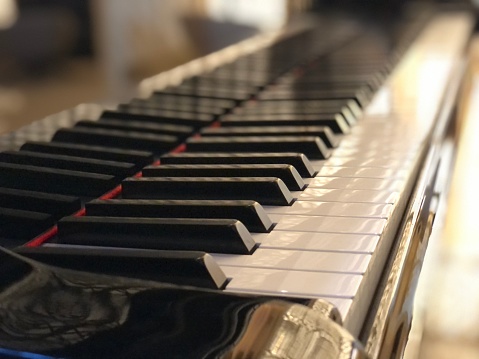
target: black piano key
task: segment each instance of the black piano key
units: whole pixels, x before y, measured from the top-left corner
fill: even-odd
[[[356,118],[362,115],[362,109],[355,100],[321,100],[295,99],[293,100],[283,100],[279,101],[275,100],[264,100],[251,103],[249,106],[243,106],[236,111],[243,113],[256,113],[261,112],[271,114],[306,113],[314,113],[318,114],[323,113],[341,113],[345,110],[351,111]]]
[[[388,69],[378,70],[378,65],[373,64],[369,64],[365,66],[356,66],[356,64],[348,64],[346,63],[341,66],[329,66],[326,63],[323,69],[311,69],[313,70],[305,75],[311,74],[315,79],[327,78],[328,75],[333,77],[338,76],[348,76],[346,77],[362,76],[371,78],[372,77],[385,78],[383,77],[387,75]],[[321,66],[321,62],[317,65]],[[338,61],[339,59],[334,60]]]
[[[258,100],[274,100],[278,101],[298,99],[299,100],[346,100],[344,101],[352,100],[356,101],[360,107],[366,106],[370,99],[370,95],[363,91],[356,91],[336,89],[314,90],[299,90],[294,89],[290,90],[276,90],[264,91],[257,96]]]
[[[239,178],[221,177],[198,177],[144,178],[128,178],[122,182],[122,194],[123,198],[132,199],[175,199],[200,200],[204,199],[215,200],[253,200],[258,202],[263,205],[291,205],[294,199],[284,182],[277,178],[260,178],[256,177],[252,178],[244,177]]]
[[[280,80],[276,83],[271,85],[266,89],[316,89],[320,90],[331,89],[338,89],[351,91],[364,90],[371,92],[373,83],[375,85],[375,76],[371,75],[370,76],[366,75],[364,77],[345,74],[341,76],[333,74],[323,74],[323,76],[316,77],[314,81],[309,78],[306,81],[302,82],[303,77],[298,77],[294,79],[285,79]],[[305,77],[310,75],[314,76],[315,74],[309,71],[304,73]]]
[[[114,176],[101,174],[83,172],[48,168],[26,165],[0,163],[0,187],[4,187],[25,190],[76,196],[85,197],[97,197],[107,192],[115,187],[119,181]]]
[[[163,134],[176,136],[183,139],[194,133],[195,129],[190,126],[167,124],[148,123],[137,121],[128,121],[108,119],[101,119],[97,121],[83,120],[79,121],[74,125],[77,127],[81,127],[98,128],[118,130],[133,131],[157,134]]]
[[[162,218],[212,218],[235,219],[240,221],[252,232],[267,233],[272,229],[273,224],[261,205],[254,201],[233,201],[217,200],[213,201],[203,200],[142,200],[112,199],[110,200],[95,200],[85,204],[86,212],[87,216],[141,217]]]
[[[210,99],[233,100],[235,104],[242,102],[251,98],[252,94],[251,92],[235,88],[223,88],[207,87],[191,86],[193,87],[183,86],[180,85],[175,87],[168,87],[163,90],[154,92],[154,95],[167,95],[184,96],[196,98],[206,99]]]
[[[316,136],[320,137],[328,148],[334,148],[338,146],[339,141],[329,127],[321,126],[285,126],[279,127],[273,126],[269,127],[265,126],[260,126],[244,127],[241,126],[237,127],[211,127],[201,130],[201,137],[212,136]]]
[[[109,161],[53,154],[49,154],[27,151],[6,151],[0,153],[0,162],[22,164],[44,167],[71,170],[81,170],[82,172],[86,172],[112,175],[122,179],[138,172],[136,165],[132,163]]]
[[[351,100],[346,101],[342,99],[318,100],[305,99],[305,100],[292,99],[290,100],[286,100],[279,102],[275,100],[267,100],[257,101],[250,103],[243,107],[238,110],[243,111],[255,111],[258,109],[262,108],[274,110],[275,108],[280,111],[284,108],[284,109],[293,108],[302,108],[310,110],[313,109],[317,110],[321,109],[331,111],[339,111],[344,107],[348,107],[352,106],[355,108],[357,107],[357,103],[355,101]]]
[[[52,142],[62,142],[95,145],[104,145],[118,148],[150,151],[154,153],[163,153],[172,149],[181,142],[178,137],[169,135],[161,135],[146,133],[132,131],[110,130],[104,129],[75,127],[73,128],[64,128],[57,131],[52,138]]]
[[[213,88],[222,90],[231,88],[238,89],[244,92],[249,92],[250,94],[254,94],[258,92],[266,84],[262,83],[251,83],[247,81],[243,81],[231,79],[208,77],[196,76],[183,80],[179,86],[182,88],[194,89],[195,88],[209,88],[207,89]]]
[[[53,194],[5,188],[0,188],[0,207],[10,208],[14,209],[25,210],[50,214],[56,220],[79,211],[82,207],[80,198],[76,197]]]
[[[255,111],[238,111],[234,113],[226,115],[220,119],[224,122],[232,119],[248,121],[249,120],[271,119],[284,120],[288,120],[292,118],[313,119],[333,119],[340,116],[349,126],[355,125],[358,121],[359,117],[353,114],[353,113],[349,108],[345,108],[335,111],[333,109],[329,110],[309,108],[303,108],[299,106],[297,107],[283,107],[281,111],[277,111],[273,109],[260,107]],[[308,125],[312,125],[310,122]]]
[[[302,191],[306,186],[301,177],[294,167],[290,165],[284,164],[239,164],[225,165],[217,164],[215,165],[171,165],[149,166],[143,169],[142,173],[144,177],[276,177],[281,179],[286,185],[290,191]]]
[[[203,252],[183,251],[171,251],[149,250],[118,248],[102,248],[60,245],[38,247],[19,247],[15,249],[15,253],[46,264],[68,269],[118,276],[148,280],[213,289],[222,289],[226,285],[227,279],[222,270],[210,255]]]
[[[369,84],[373,89],[377,89],[382,83],[383,76],[376,74],[339,74],[325,73],[315,74],[314,69],[310,69],[306,75],[298,77],[286,76],[278,81],[278,85],[299,85],[300,87],[303,85],[321,86],[323,84],[331,84],[335,85],[348,84],[360,84],[365,83]]]
[[[208,125],[216,119],[216,116],[212,115],[197,113],[180,112],[170,111],[165,112],[165,111],[148,108],[128,108],[127,112],[113,111],[104,111],[99,118],[105,118],[130,121],[140,121],[166,124],[170,124],[191,126],[197,128],[203,127]]]
[[[28,240],[31,239],[45,231],[54,225],[54,220],[52,216],[46,213],[29,211],[0,207],[0,237],[8,239]]]
[[[315,85],[308,84],[295,86],[296,85],[273,88],[269,91],[272,100],[288,99],[288,96],[290,99],[317,100],[326,100],[330,98],[345,99],[351,99],[356,102],[355,107],[358,105],[363,108],[369,104],[376,90],[372,90],[372,85],[364,84],[357,85],[354,89],[350,89],[346,86],[323,83],[319,83]],[[265,101],[267,96],[265,94]]]
[[[55,154],[72,156],[120,162],[135,163],[139,169],[149,164],[153,163],[154,159],[153,153],[148,151],[129,150],[99,146],[94,146],[54,142],[42,142],[30,141],[21,146],[21,150]]]
[[[267,58],[260,59],[256,59],[252,61],[237,62],[222,66],[207,74],[203,75],[205,77],[209,77],[217,79],[224,79],[228,78],[236,80],[241,79],[249,81],[257,80],[263,83],[266,83],[272,81],[285,71],[284,67],[290,67],[292,64],[282,60],[286,59],[283,55],[283,59],[278,61],[279,57],[284,54],[278,51],[275,58],[265,59]],[[278,67],[283,67],[282,70]]]
[[[220,107],[215,107],[207,105],[197,104],[177,104],[166,102],[166,103],[141,99],[134,99],[126,104],[121,104],[117,106],[118,111],[128,113],[143,114],[155,116],[174,117],[180,116],[181,117],[194,119],[194,116],[208,116],[209,119],[214,119],[221,115],[222,115],[229,111]]]
[[[258,136],[246,137],[248,136],[241,137],[227,136],[225,137],[211,137],[189,138],[186,142],[188,152],[284,152],[297,152],[304,153],[308,158],[315,159],[327,159],[330,155],[330,151],[319,137],[309,136],[266,136],[262,137]]]
[[[327,76],[323,79],[315,81],[301,82],[301,78],[297,81],[289,82],[280,82],[280,83],[271,85],[267,90],[277,91],[292,90],[296,91],[311,90],[317,90],[334,89],[338,88],[343,89],[353,89],[355,90],[360,89],[366,93],[371,94],[377,90],[378,86],[377,82],[370,80],[365,81],[352,79],[348,79],[347,77],[343,77],[342,80],[336,81],[331,79],[330,81]]]
[[[169,103],[179,106],[186,105],[202,106],[216,108],[221,108],[225,110],[230,109],[236,106],[237,101],[233,99],[217,97],[205,96],[198,96],[163,92],[161,91],[156,91],[146,100],[153,103],[155,102],[164,104]]]
[[[166,164],[288,164],[293,166],[303,178],[311,178],[315,176],[315,171],[307,157],[301,153],[254,153],[250,152],[240,153],[197,153],[181,152],[183,153],[168,154],[161,157],[161,163]]]
[[[218,69],[211,72],[207,73],[201,75],[201,79],[214,82],[216,81],[230,83],[235,84],[237,83],[241,86],[248,85],[257,87],[258,88],[262,88],[266,85],[272,82],[278,76],[269,73],[247,72],[245,70],[225,69]]]
[[[307,126],[307,127],[314,126],[329,127],[334,134],[346,134],[350,132],[350,127],[342,115],[334,114],[303,115],[301,114],[290,114],[286,115],[264,115],[236,116],[226,117],[221,120],[221,127],[270,127],[279,126],[284,127]]]
[[[227,219],[193,219],[171,218],[142,218],[120,217],[66,217],[58,222],[58,243],[68,244],[131,248],[169,250],[181,250],[202,251],[214,253],[249,254],[255,249],[255,243],[249,232],[243,224],[237,220]]]

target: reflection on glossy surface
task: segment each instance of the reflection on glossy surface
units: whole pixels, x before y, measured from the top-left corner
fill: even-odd
[[[352,337],[332,319],[325,320],[325,315],[319,311],[310,311],[305,306],[294,305],[287,309],[278,301],[276,305],[262,306],[252,315],[251,324],[239,344],[224,358],[230,359],[237,358],[262,358],[267,359],[289,358],[354,359],[366,358],[362,351]],[[273,330],[278,334],[273,337],[266,335]]]
[[[160,357],[177,358],[242,358],[245,353],[252,358],[312,358],[318,355],[322,358],[351,358],[359,349],[353,338],[331,319],[329,314],[321,310],[310,309],[302,305],[273,300],[263,297],[249,297],[143,281],[97,275],[58,269],[33,262],[6,251],[0,250],[0,346],[12,355],[25,355],[32,358],[39,354],[58,358],[156,358]],[[326,308],[318,303],[314,308]]]
[[[0,295],[0,313],[1,319],[0,346],[7,348],[64,357],[100,357],[141,358],[156,357],[159,352],[171,353],[171,357],[201,357],[214,352],[221,343],[226,346],[236,339],[239,333],[235,330],[240,328],[249,310],[263,301],[233,296],[218,295],[212,292],[205,292],[125,279],[91,276],[83,273],[66,271],[52,271],[48,267],[34,265],[28,272],[24,265],[21,280],[9,284]],[[7,268],[8,262],[20,261],[4,254],[2,261]]]

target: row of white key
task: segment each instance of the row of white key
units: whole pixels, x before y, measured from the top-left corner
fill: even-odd
[[[324,298],[336,305],[345,318],[348,314],[351,304],[356,296],[389,220],[409,178],[420,141],[404,143],[397,140],[404,137],[414,138],[419,136],[411,136],[412,131],[401,123],[377,118],[365,119],[358,123],[347,137],[343,138],[339,148],[333,151],[332,157],[325,161],[314,161],[313,165],[318,172],[314,178],[304,180],[309,185],[304,191],[292,193],[296,200],[292,206],[264,206],[265,210],[276,225],[271,233],[252,235],[259,247],[252,255],[213,255],[231,281],[225,290],[235,292],[311,298]]]

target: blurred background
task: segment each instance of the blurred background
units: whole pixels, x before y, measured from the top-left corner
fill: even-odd
[[[48,115],[84,102],[118,101],[131,97],[140,80],[257,34],[278,29],[298,13],[308,8],[318,9],[322,6],[337,6],[359,12],[368,7],[381,16],[392,16],[403,0],[320,0],[93,0],[0,0],[0,134],[8,132]],[[446,217],[433,238],[418,296],[416,320],[406,359],[479,358],[479,227],[475,218],[475,206],[479,201],[477,185],[479,180],[478,146],[474,136],[478,132],[479,102],[479,41],[473,40],[471,50],[471,65],[469,94],[464,97],[465,118],[459,134],[465,134],[462,138]]]
[[[212,0],[96,0],[0,0],[0,133],[6,132],[63,109],[71,107],[82,102],[94,102],[129,97],[140,80],[261,32],[273,30],[282,26],[292,14],[308,6],[311,1],[264,0],[260,1],[250,0],[232,1]]]
[[[43,117],[83,102],[94,102],[129,98],[140,80],[249,37],[255,34],[278,29],[301,11],[333,6],[358,12],[374,9],[382,17],[391,17],[397,13],[397,7],[407,0],[260,0],[109,0],[0,0],[0,133],[4,133]]]

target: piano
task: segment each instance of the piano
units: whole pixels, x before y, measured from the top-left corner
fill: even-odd
[[[0,355],[9,358],[352,358],[401,359],[410,327],[415,287],[445,183],[440,176],[450,170],[454,113],[466,65],[465,53],[475,18],[464,9],[417,7],[394,26],[380,28],[348,16],[316,16],[276,33],[259,35],[143,81],[134,99],[117,105],[83,104],[0,136],[0,236],[1,240],[0,323]]]

